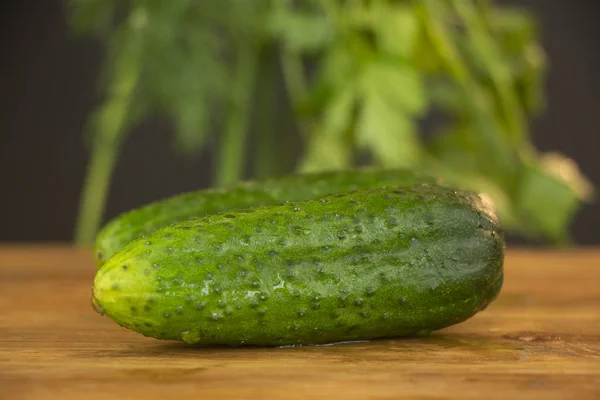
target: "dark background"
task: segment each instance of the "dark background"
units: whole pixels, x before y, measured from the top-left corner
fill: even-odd
[[[67,29],[63,2],[55,0],[22,0],[1,2],[0,18],[0,241],[71,241],[88,155],[84,146],[82,131],[89,111],[98,99],[96,82],[102,55],[100,46],[91,39],[74,37]],[[543,151],[557,150],[575,159],[584,173],[600,188],[600,142],[597,126],[600,109],[600,3],[596,0],[506,0],[501,2],[526,6],[536,13],[542,25],[542,42],[550,61],[550,74],[547,81],[548,106],[543,116],[532,122],[533,137],[537,147]],[[179,157],[171,150],[171,130],[163,121],[149,121],[135,130],[129,137],[114,176],[106,217],[110,218],[125,210],[179,192],[205,187],[209,184],[210,154],[192,160]],[[571,227],[577,244],[600,244],[600,205],[592,204],[581,209]]]

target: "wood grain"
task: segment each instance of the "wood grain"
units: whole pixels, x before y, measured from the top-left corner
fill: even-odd
[[[404,339],[313,347],[266,349],[201,348],[147,338],[126,330],[97,314],[90,305],[90,293],[94,270],[92,256],[88,252],[59,246],[0,246],[0,399],[109,399],[113,398],[276,399],[317,399],[321,398],[368,399],[600,399],[600,250],[584,249],[560,252],[509,250],[505,264],[506,280],[501,295],[488,309],[465,322],[422,339]]]

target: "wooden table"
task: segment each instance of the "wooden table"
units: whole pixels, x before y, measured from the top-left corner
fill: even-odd
[[[90,305],[90,290],[95,269],[89,252],[62,247],[0,247],[0,399],[53,398],[61,399],[190,398],[204,400],[246,398],[287,399],[350,399],[361,398],[384,399],[412,398],[437,399],[600,399],[600,250],[584,249],[561,252],[514,250],[508,252],[505,266],[506,280],[501,296],[485,311],[465,322],[422,339],[391,340],[330,346],[269,349],[249,349],[201,348],[147,338],[119,327],[110,320],[97,314]]]

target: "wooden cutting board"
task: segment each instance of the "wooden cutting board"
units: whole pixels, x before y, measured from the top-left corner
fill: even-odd
[[[90,252],[64,247],[0,246],[0,399],[168,399],[336,399],[600,399],[600,249],[581,249],[559,252],[520,249],[508,251],[505,266],[506,279],[501,295],[488,309],[462,324],[434,333],[430,338],[388,340],[328,346],[266,349],[201,348],[147,338],[119,327],[110,320],[97,314],[90,305],[91,284],[95,270]]]

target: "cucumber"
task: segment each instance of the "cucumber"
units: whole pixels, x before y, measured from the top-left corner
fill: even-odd
[[[291,175],[276,179],[257,181],[248,181],[227,187],[207,189],[178,195],[147,205],[121,215],[107,223],[97,236],[94,252],[97,266],[101,267],[105,261],[131,241],[154,231],[160,227],[191,219],[234,209],[240,209],[260,205],[272,205],[290,201],[300,201],[319,197],[327,194],[345,192],[360,188],[390,185],[410,185],[420,183],[436,183],[434,178],[408,170],[365,169]]]
[[[475,194],[430,184],[406,187],[367,188],[305,201],[271,206],[258,206],[205,217],[164,227],[147,236],[133,241],[115,255],[96,273],[91,299],[95,309],[124,327],[150,337],[210,345],[246,345],[273,346],[324,343],[419,335],[462,322],[485,308],[499,293],[503,280],[504,238],[495,213]]]

